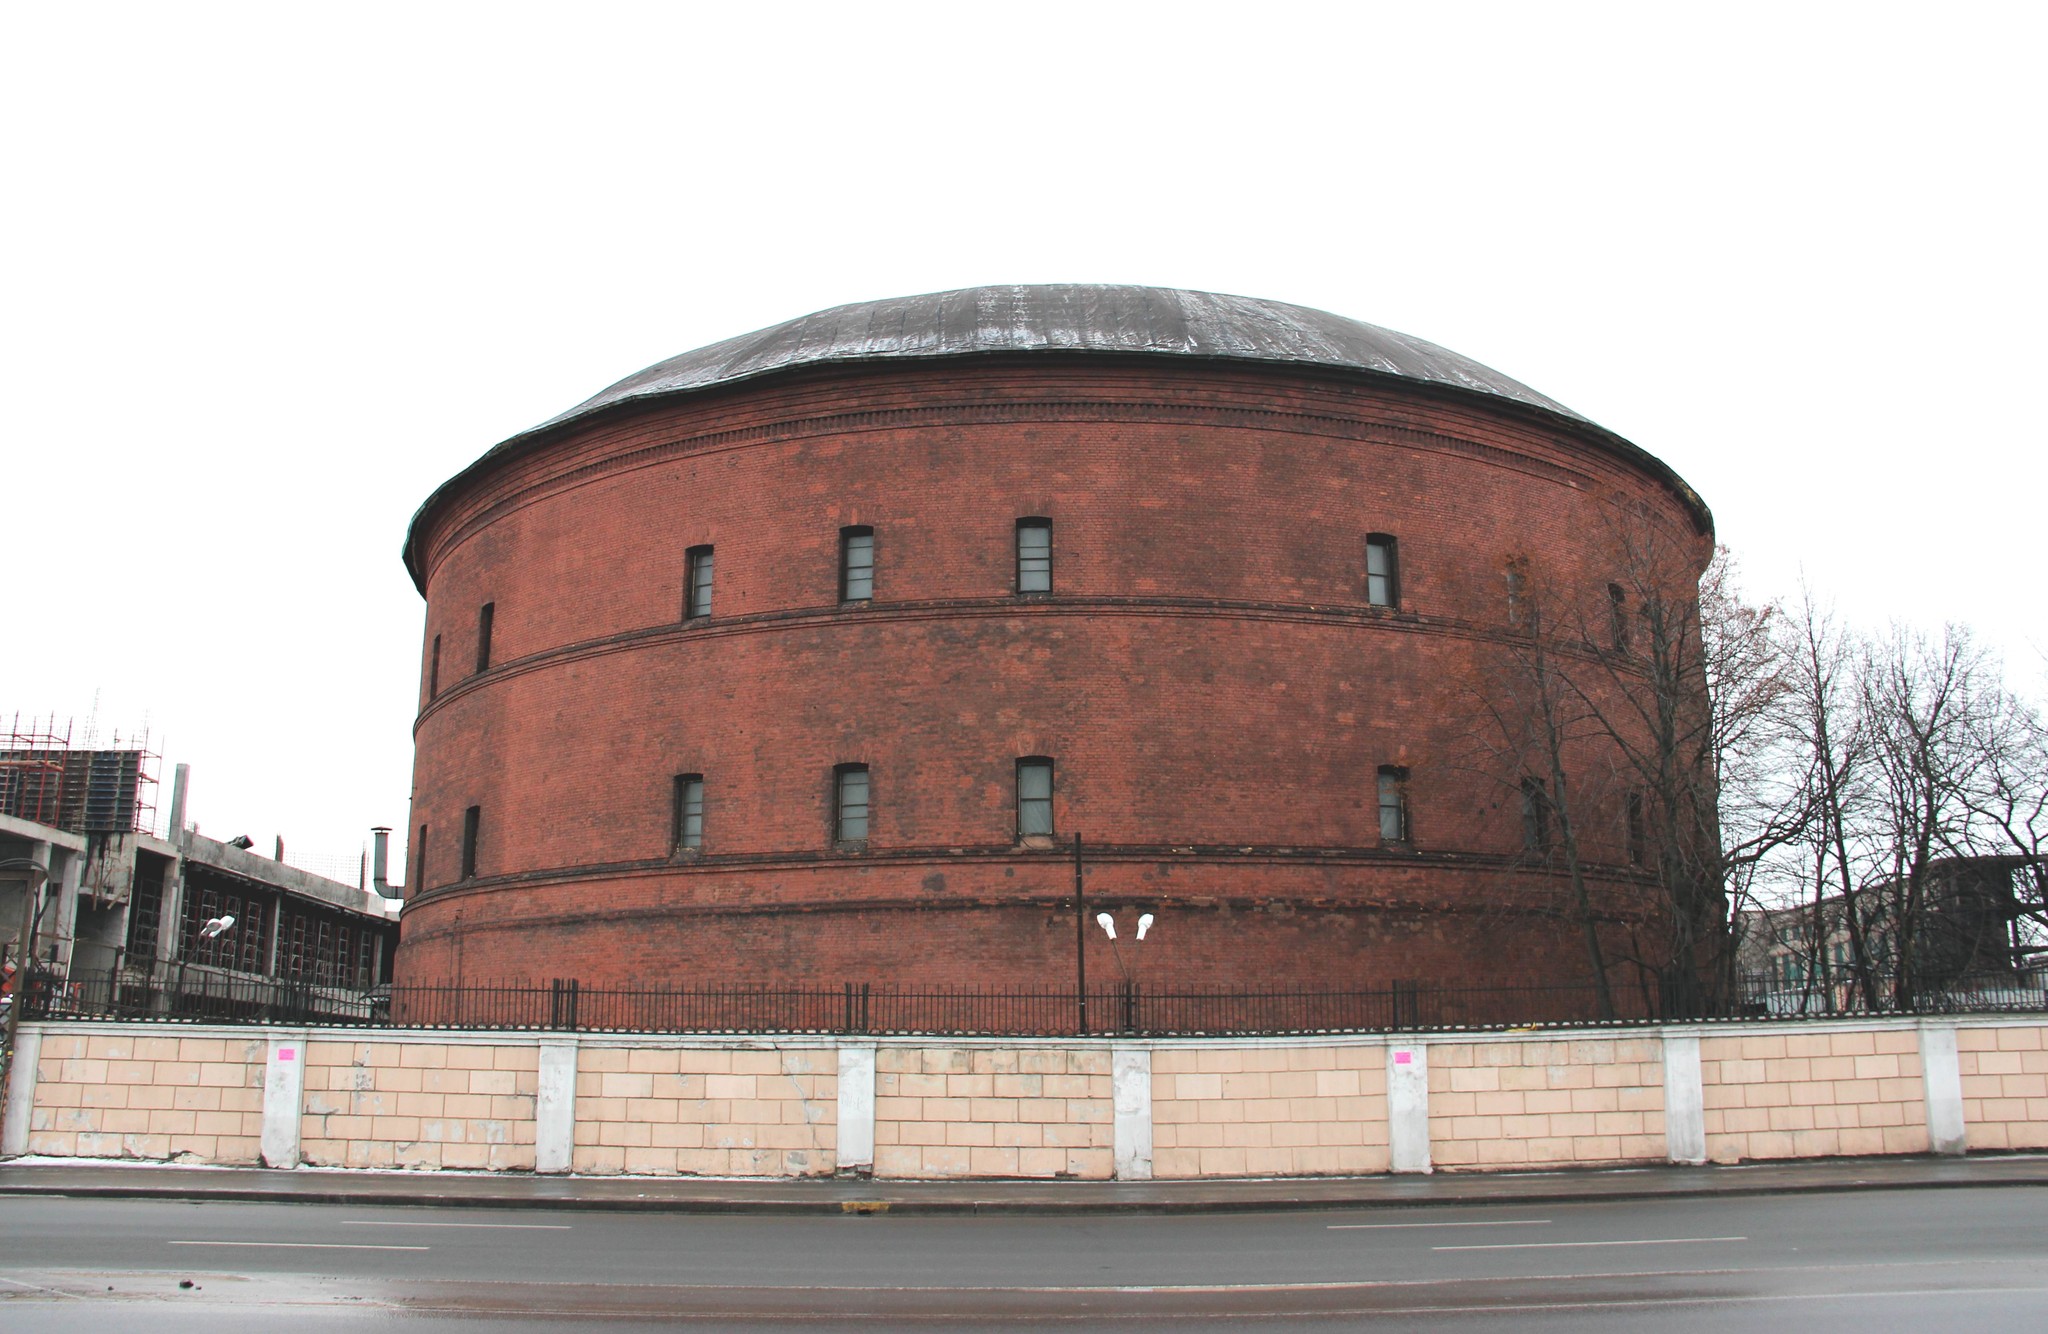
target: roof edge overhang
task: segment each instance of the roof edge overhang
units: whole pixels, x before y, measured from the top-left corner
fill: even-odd
[[[434,489],[409,520],[401,557],[417,591],[425,596],[426,577],[420,545],[424,525],[436,510],[471,483],[555,440],[598,423],[629,416],[680,400],[709,397],[807,373],[842,371],[851,368],[916,370],[968,361],[1020,360],[1038,364],[1052,358],[1065,363],[1138,360],[1196,368],[1220,366],[1265,368],[1320,378],[1398,385],[1409,392],[1441,397],[1531,421],[1586,441],[1649,475],[1680,501],[1701,537],[1714,536],[1712,511],[1694,489],[1663,460],[1616,433],[1575,414],[1553,410],[1488,391],[1366,368],[1335,365],[1326,362],[1191,356],[1186,353],[1095,349],[991,349],[920,357],[850,358],[811,361],[695,386],[633,396],[580,412],[576,410],[504,439]]]

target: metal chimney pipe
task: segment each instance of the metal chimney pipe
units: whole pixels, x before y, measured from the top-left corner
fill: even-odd
[[[380,896],[386,898],[399,897],[392,890],[387,878],[388,844],[390,827],[373,827],[372,883]]]

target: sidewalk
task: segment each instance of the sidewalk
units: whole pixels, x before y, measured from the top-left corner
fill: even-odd
[[[682,1177],[543,1177],[526,1174],[247,1169],[29,1159],[0,1163],[0,1195],[344,1203],[361,1205],[737,1213],[1068,1214],[1222,1212],[1586,1201],[1900,1189],[2048,1185],[2048,1155],[2005,1155],[1970,1158],[1841,1159],[1749,1165],[1372,1177],[1165,1182],[772,1180]]]

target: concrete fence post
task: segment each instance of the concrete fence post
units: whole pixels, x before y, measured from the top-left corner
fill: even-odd
[[[1921,1023],[1919,1037],[1923,1075],[1926,1117],[1930,1150],[1937,1154],[1960,1155],[1967,1152],[1967,1130],[1963,1113],[1957,1032],[1953,1022],[1930,1021]]]
[[[1150,1047],[1116,1046],[1112,1050],[1114,1176],[1120,1180],[1151,1180],[1153,1173],[1153,1140],[1152,1053]]]
[[[1419,1043],[1410,1044],[1394,1043],[1386,1048],[1386,1075],[1391,1171],[1398,1173],[1430,1173],[1432,1169],[1430,1140],[1427,1047]]]
[[[1707,1161],[1700,1039],[1695,1035],[1667,1035],[1663,1039],[1665,1117],[1668,1160],[1674,1163],[1699,1165]]]
[[[535,1112],[536,1130],[535,1173],[568,1173],[573,1162],[578,1046],[575,1041],[550,1040],[539,1043]]]
[[[268,1040],[263,1095],[260,1150],[265,1167],[295,1169],[301,1162],[301,1129],[304,1105],[304,1077],[307,1033],[301,1030],[283,1033],[273,1031]]]
[[[840,1173],[872,1173],[875,1154],[876,1086],[877,1048],[873,1045],[843,1045],[838,1048],[836,1167]]]
[[[37,1028],[25,1025],[19,1029],[9,1072],[4,1111],[4,1126],[0,1126],[0,1156],[19,1156],[28,1152],[42,1034]]]

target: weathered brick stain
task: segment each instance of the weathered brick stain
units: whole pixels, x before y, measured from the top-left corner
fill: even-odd
[[[1496,786],[1450,762],[1466,722],[1450,695],[1506,631],[1501,564],[1525,553],[1555,577],[1602,589],[1610,577],[1590,540],[1602,494],[1636,497],[1676,529],[1693,530],[1687,503],[1635,460],[1556,418],[1404,382],[1302,369],[1039,356],[801,371],[582,420],[467,480],[422,517],[418,535],[429,606],[423,643],[443,638],[439,697],[420,701],[412,828],[431,827],[425,886],[411,885],[398,966],[403,977],[679,982],[1064,984],[1075,952],[1067,854],[1014,847],[1013,765],[1020,755],[1054,758],[1056,827],[1106,850],[1089,864],[1089,895],[1129,924],[1142,907],[1161,925],[1123,958],[1146,985],[1378,985],[1399,977],[1499,984],[1580,981],[1582,952],[1555,879],[1513,870],[1521,826]],[[869,764],[874,808],[867,852],[830,850],[832,768]],[[1415,849],[1379,849],[1374,772],[1383,763],[1410,767]],[[1053,597],[1014,596],[1015,519],[1053,519]],[[703,850],[670,858],[670,779],[684,771],[706,776]],[[875,597],[838,605],[839,531],[856,523],[875,530]],[[1372,531],[1400,539],[1400,607],[1365,606],[1364,539]],[[714,616],[682,623],[684,550],[717,548]],[[483,808],[477,882],[457,888],[462,810]],[[465,679],[482,603],[495,603],[491,672]],[[1596,876],[1605,909],[1627,916],[1634,883],[1617,867]],[[1120,977],[1106,940],[1091,932],[1091,975]],[[1590,855],[1619,863],[1619,830],[1594,829]]]

